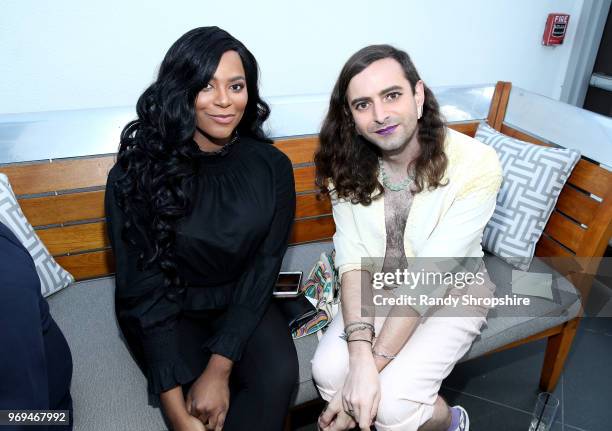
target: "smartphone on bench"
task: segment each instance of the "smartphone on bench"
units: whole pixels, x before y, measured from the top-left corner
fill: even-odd
[[[290,272],[280,272],[277,279],[273,292],[273,295],[277,297],[283,297],[287,298],[299,296],[301,283],[303,273],[300,271],[292,271]]]

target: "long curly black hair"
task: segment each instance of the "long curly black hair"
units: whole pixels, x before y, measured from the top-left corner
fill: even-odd
[[[188,188],[196,171],[195,156],[201,151],[193,139],[196,127],[195,101],[199,92],[212,78],[222,55],[229,50],[239,53],[245,72],[248,99],[244,114],[237,128],[238,134],[269,142],[261,127],[270,114],[269,106],[260,98],[258,86],[258,65],[253,55],[242,43],[225,31],[217,27],[202,27],[191,30],[182,36],[170,47],[161,64],[157,78],[141,95],[136,105],[137,119],[127,124],[121,134],[117,163],[123,173],[115,183],[115,198],[127,218],[122,230],[123,239],[134,245],[141,242],[134,239],[130,227],[137,226],[145,241],[140,252],[139,265],[142,269],[158,264],[164,274],[167,285],[182,286],[182,280],[178,273],[175,258],[176,222],[190,213],[190,199]]]
[[[331,179],[338,197],[349,199],[354,203],[369,205],[372,201],[372,194],[378,190],[377,198],[383,195],[384,189],[377,179],[378,175],[380,150],[356,132],[346,95],[349,84],[353,77],[361,72],[375,61],[390,58],[395,59],[401,66],[413,92],[420,77],[415,67],[407,53],[389,45],[371,45],[360,50],[351,56],[343,68],[333,89],[327,114],[320,133],[320,147],[315,155],[316,173],[316,184],[319,189],[319,196],[329,195],[328,180]],[[445,126],[436,100],[430,89],[424,84],[425,99],[421,118],[418,122],[418,139],[422,150],[415,163],[415,184],[418,193],[426,186],[430,190],[445,184],[441,183],[447,164],[447,158],[444,152]]]

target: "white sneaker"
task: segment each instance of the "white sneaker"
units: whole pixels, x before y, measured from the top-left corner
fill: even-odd
[[[470,425],[469,417],[467,412],[462,406],[458,405],[451,407],[455,409],[459,410],[460,414],[459,424],[458,427],[453,431],[469,431],[469,423]]]

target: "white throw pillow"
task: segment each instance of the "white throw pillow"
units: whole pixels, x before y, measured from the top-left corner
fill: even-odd
[[[64,288],[74,281],[74,277],[60,266],[51,255],[30,224],[24,215],[13,191],[8,178],[5,174],[0,173],[0,221],[10,229],[28,251],[32,257],[41,283],[41,291],[43,296],[48,296]]]
[[[535,247],[557,202],[558,196],[580,157],[580,153],[576,150],[541,146],[512,138],[497,131],[484,123],[480,123],[475,138],[495,149],[502,165],[503,178],[494,213],[484,230],[482,247],[523,271],[528,269],[535,252]]]

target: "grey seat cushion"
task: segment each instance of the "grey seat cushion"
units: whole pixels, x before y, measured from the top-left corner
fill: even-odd
[[[147,395],[145,378],[132,359],[128,350],[121,340],[114,313],[114,277],[100,279],[77,283],[48,298],[52,314],[68,340],[73,356],[74,370],[72,388],[74,411],[75,431],[108,429],[121,430],[160,430],[167,429],[159,409],[150,406]],[[533,311],[529,313],[508,307],[503,307],[490,311],[488,323],[463,360],[470,359],[514,341],[542,331],[575,317],[580,306],[574,287],[564,279],[558,279],[555,286],[560,293],[555,302],[535,299]],[[314,334],[295,341],[299,359],[299,384],[292,404],[297,405],[318,398],[312,378],[310,362],[318,345],[318,337]],[[290,247],[283,263],[282,270],[302,270],[306,276],[322,252],[332,250],[332,242],[324,242]],[[487,256],[485,260],[488,269],[497,287],[496,295],[501,296],[511,292],[511,266],[494,256]],[[533,265],[544,265],[540,262]]]
[[[577,316],[579,312],[581,304],[578,292],[569,281],[540,259],[535,257],[528,272],[548,273],[552,274],[552,280],[553,300],[530,296],[530,306],[504,306],[491,309],[487,317],[487,324],[475,341],[470,349],[461,361],[471,359],[501,347],[510,343],[538,333],[567,321]],[[486,253],[484,259],[486,267],[496,287],[495,296],[500,297],[512,294],[512,266],[492,254]]]
[[[114,277],[108,277],[90,281],[76,283],[48,298],[51,314],[63,332],[71,349],[73,361],[73,375],[71,389],[74,412],[74,430],[123,430],[128,431],[145,430],[159,431],[167,429],[159,409],[149,406],[145,378],[121,340],[114,312]]]

